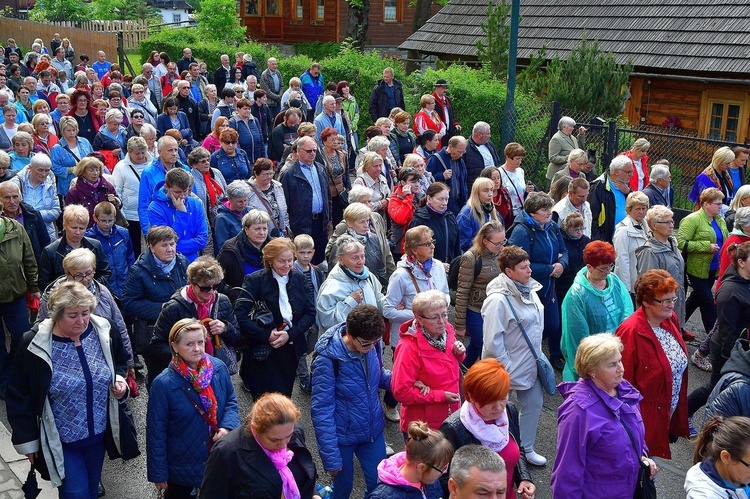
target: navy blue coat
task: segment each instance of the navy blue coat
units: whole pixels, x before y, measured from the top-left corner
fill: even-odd
[[[451,157],[446,147],[430,157],[427,162],[427,170],[433,174],[435,181],[442,182],[450,187],[448,209],[454,213],[459,213],[460,209],[465,205],[468,199],[470,184],[467,185],[467,172],[466,165],[462,157],[458,162],[458,168],[451,168]],[[446,180],[443,173],[446,169],[451,169],[452,175],[450,179]]]
[[[170,300],[173,294],[187,284],[186,274],[188,263],[185,257],[178,253],[175,257],[177,261],[171,272],[167,274],[158,268],[150,251],[146,250],[129,270],[122,298],[122,312],[126,321],[131,321],[137,318],[146,320],[153,325],[159,316],[163,304]]]
[[[39,264],[43,249],[51,243],[48,231],[39,211],[24,202],[20,202],[20,208],[23,214],[23,225],[29,237],[37,263]]]
[[[735,341],[730,357],[721,369],[722,377],[714,388],[707,401],[705,410],[707,419],[718,414],[725,418],[733,416],[750,416],[750,341],[742,339]]]
[[[238,139],[240,148],[247,154],[249,164],[254,164],[257,159],[266,157],[263,137],[258,121],[251,115],[247,124],[238,118],[234,117],[230,119],[230,126],[238,132]]]
[[[179,121],[179,130],[183,138],[189,142],[193,140],[193,133],[187,115],[181,111],[177,111],[177,117]],[[174,128],[170,118],[166,113],[162,113],[157,116],[156,126],[159,136],[164,136],[167,130]]]
[[[310,235],[312,231],[312,211],[313,191],[302,171],[298,160],[284,173],[281,180],[285,198],[288,202],[288,209],[290,228],[295,235],[304,234]],[[318,173],[318,181],[322,191],[323,207],[322,215],[323,217],[322,224],[325,228],[330,220],[330,191],[327,176],[323,167],[316,162],[315,166]]]
[[[485,167],[484,162],[484,158],[480,152],[476,143],[472,138],[468,138],[466,152],[463,158],[466,166],[467,174],[467,186],[469,190],[482,171]],[[494,166],[500,166],[502,163],[492,141],[488,141],[485,145],[489,151],[493,160]]]
[[[433,230],[434,238],[436,242],[434,254],[434,258],[448,264],[456,257],[462,255],[460,244],[459,230],[454,213],[449,210],[443,215],[437,213],[425,206],[416,209],[413,218],[409,225],[409,228],[423,225],[428,227]]]
[[[105,235],[95,223],[86,233],[85,235],[100,242],[102,248],[110,263],[111,274],[108,282],[108,286],[113,295],[119,298],[122,294],[127,277],[128,270],[135,262],[134,249],[127,229],[114,225],[109,235]]]

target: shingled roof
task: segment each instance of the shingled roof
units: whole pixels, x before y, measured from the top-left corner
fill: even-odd
[[[686,72],[705,72],[747,75],[750,70],[750,3],[746,0],[598,0],[521,0],[521,21],[519,31],[519,58],[527,59],[543,46],[547,45],[547,57],[565,59],[585,33],[589,40],[598,40],[601,50],[614,53],[619,63],[631,61],[636,70],[646,68]],[[486,19],[487,0],[449,0],[451,1],[399,47],[403,50],[417,50],[424,53],[466,60],[476,59],[476,41],[484,37],[480,26]]]

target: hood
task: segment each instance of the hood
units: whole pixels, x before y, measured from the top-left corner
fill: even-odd
[[[406,480],[401,473],[400,469],[406,461],[406,452],[404,451],[393,455],[389,458],[382,460],[377,467],[378,475],[378,479],[385,484],[394,486],[413,487],[413,485]]]
[[[242,65],[252,69],[257,69],[257,63],[254,61],[245,61]]]
[[[165,202],[170,202],[171,204],[171,200],[168,196],[166,192],[166,188],[163,186],[159,188],[154,197],[154,201]]]
[[[577,273],[574,279],[574,283],[584,288],[588,292],[598,297],[603,297],[611,294],[614,288],[614,280],[619,278],[613,273],[607,274],[607,287],[603,290],[594,287],[587,278],[587,267],[583,266]]]
[[[721,373],[723,375],[730,373],[738,373],[750,377],[750,341],[743,339],[738,339],[733,346],[730,356],[722,368]]]
[[[343,338],[346,328],[346,323],[341,323],[330,328],[321,335],[315,347],[316,354],[332,359],[338,359],[344,362],[354,361],[361,362],[363,355],[349,350],[344,343]]]
[[[499,293],[507,295],[521,297],[520,293],[510,278],[504,272],[495,277],[487,286],[486,291],[487,297],[492,294]],[[537,281],[532,278],[529,280],[530,290],[537,292],[542,289],[542,285]]]
[[[655,253],[663,253],[667,252],[670,253],[674,251],[671,246],[656,239],[652,236],[649,236],[647,242],[648,247]],[[641,246],[635,250],[635,254],[638,255],[647,246]],[[673,244],[676,249],[677,247],[677,242],[674,236],[670,236],[670,240]]]
[[[410,319],[399,326],[400,337],[409,336],[416,337],[417,333],[417,324],[415,319]]]
[[[735,282],[739,284],[744,285],[750,286],[750,281],[742,277],[738,274],[734,265],[729,265],[726,270],[724,275],[721,280],[722,284],[729,282]]]

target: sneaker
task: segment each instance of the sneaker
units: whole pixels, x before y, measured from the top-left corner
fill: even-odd
[[[388,408],[386,407],[385,411],[384,411],[386,419],[393,422],[398,422],[400,421],[400,417],[398,409],[394,407],[395,408]]]
[[[683,340],[687,342],[690,341],[694,341],[696,337],[697,336],[693,333],[685,329],[682,329],[682,336]]]
[[[553,368],[558,371],[562,372],[565,366],[565,360],[562,358],[554,358],[549,360]]]
[[[699,350],[696,350],[691,357],[691,360],[694,365],[700,369],[707,372],[712,372],[712,365],[710,361],[707,356],[701,354]]]
[[[304,393],[310,395],[311,393],[311,384],[309,380],[306,381],[308,382],[304,382],[300,379],[299,384],[300,390]]]
[[[386,443],[386,456],[389,457],[393,456],[396,452],[395,451],[392,447],[391,445]]]
[[[547,462],[546,458],[538,454],[534,450],[526,452],[526,458],[529,463],[536,466],[545,466]]]
[[[698,431],[694,428],[693,423],[693,417],[689,417],[688,419],[689,433],[689,438],[692,439],[698,436]]]

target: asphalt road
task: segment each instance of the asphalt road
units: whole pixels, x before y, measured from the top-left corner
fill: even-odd
[[[144,380],[140,377],[141,395],[130,402],[139,432],[139,443],[143,455],[127,462],[107,460],[104,465],[103,482],[107,491],[106,497],[110,499],[151,499],[157,497],[156,488],[146,479],[145,434],[147,399]],[[557,394],[553,396],[546,395],[536,442],[536,451],[549,459],[545,467],[532,467],[532,476],[537,488],[537,499],[551,499],[550,476],[555,456],[557,432],[557,410],[563,399]],[[661,471],[657,478],[658,497],[662,499],[681,499],[685,497],[682,487],[685,474],[692,464],[693,442],[681,439],[671,447],[673,457],[671,461],[657,460]],[[316,460],[316,464],[320,474],[319,483],[329,484],[330,480],[322,470],[321,462],[317,458],[317,450],[312,423],[309,416],[310,406],[310,397],[295,388],[293,399],[302,412],[301,422],[307,434],[307,444]],[[392,445],[396,451],[403,450],[403,440],[397,423],[387,422],[386,441]],[[239,377],[234,376],[234,385],[239,402],[241,418],[248,413],[252,405],[251,397],[241,389]],[[688,393],[708,380],[710,375],[690,364],[688,371],[689,388]],[[355,477],[355,487],[352,497],[361,498],[364,490],[364,482],[360,472]],[[688,330],[698,332],[701,340],[704,336],[697,312],[688,324]],[[9,428],[4,404],[0,404],[0,417]],[[390,348],[386,348],[385,360],[388,365],[391,361]],[[697,349],[697,344],[687,346],[690,354]],[[696,415],[702,418],[702,410]]]

